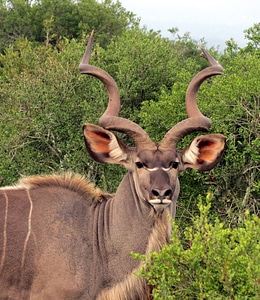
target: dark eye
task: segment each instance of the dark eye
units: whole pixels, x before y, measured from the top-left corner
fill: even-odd
[[[177,161],[173,162],[172,161],[171,167],[175,169],[177,169],[179,164],[179,162],[175,162]]]
[[[139,167],[139,169],[144,167],[143,163],[141,162],[137,162],[135,163],[137,167],[138,169]]]

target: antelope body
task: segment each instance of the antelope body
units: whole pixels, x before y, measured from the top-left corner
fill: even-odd
[[[194,168],[201,171],[211,170],[221,159],[225,143],[225,137],[219,134],[198,135],[185,150],[177,150],[176,146],[179,140],[190,132],[209,129],[211,122],[199,110],[196,103],[196,95],[200,85],[208,77],[222,73],[222,67],[202,48],[203,55],[212,64],[193,78],[187,90],[186,105],[188,118],[171,128],[160,143],[154,143],[143,129],[133,122],[119,117],[120,101],[118,89],[112,77],[103,70],[90,65],[89,61],[93,37],[93,32],[80,65],[81,73],[95,76],[103,82],[109,93],[109,105],[99,121],[99,126],[85,123],[83,130],[87,150],[93,159],[102,163],[123,164],[128,171],[114,195],[106,194],[98,189],[81,176],[69,173],[61,175],[38,176],[21,179],[16,186],[0,188],[0,299],[52,299],[119,300],[150,299],[151,289],[145,280],[132,273],[140,269],[140,262],[131,257],[130,252],[148,254],[152,251],[159,251],[163,245],[170,242],[171,227],[168,216],[174,217],[179,190],[178,173],[188,168]],[[110,130],[123,132],[134,139],[136,147],[128,147]]]

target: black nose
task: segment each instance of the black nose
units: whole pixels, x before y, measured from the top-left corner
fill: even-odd
[[[158,189],[153,189],[152,192],[152,194],[158,198],[158,199],[162,200],[166,198],[169,198],[167,199],[171,198],[172,194],[172,190],[170,189],[162,189],[164,190]]]

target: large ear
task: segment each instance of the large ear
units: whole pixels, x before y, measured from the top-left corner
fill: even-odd
[[[91,157],[98,162],[105,163],[122,164],[126,163],[128,155],[128,148],[119,140],[117,138],[113,133],[99,126],[87,123],[83,126],[83,130],[86,147]]]
[[[202,171],[209,171],[217,165],[221,159],[224,150],[226,138],[220,134],[207,134],[209,135],[204,135],[196,137],[188,147],[184,150],[182,158],[185,169],[190,168],[196,169]]]

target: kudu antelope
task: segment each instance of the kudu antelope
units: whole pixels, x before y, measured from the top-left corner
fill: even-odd
[[[193,78],[187,90],[186,105],[188,118],[171,128],[160,143],[154,143],[140,126],[133,122],[118,116],[120,108],[120,100],[118,88],[112,77],[102,69],[89,65],[93,37],[92,33],[87,48],[79,67],[81,73],[95,76],[102,81],[108,91],[109,99],[108,107],[99,121],[99,125],[85,124],[83,128],[86,147],[92,158],[98,162],[120,164],[124,165],[128,171],[114,195],[106,194],[95,188],[83,178],[77,175],[70,174],[28,177],[23,179],[15,186],[1,188],[0,196],[0,299],[52,299],[117,300],[150,299],[150,289],[145,280],[132,273],[140,268],[140,263],[131,257],[130,252],[144,253],[148,255],[150,251],[159,251],[165,243],[170,241],[171,227],[168,216],[174,217],[179,190],[178,172],[191,168],[203,171],[211,170],[220,160],[224,148],[225,138],[219,134],[197,136],[185,150],[176,150],[178,141],[191,132],[210,129],[211,121],[202,114],[196,105],[196,95],[201,84],[208,77],[222,73],[222,67],[202,48],[203,55],[211,65]],[[125,133],[134,140],[136,147],[130,147],[124,144],[111,130]]]

